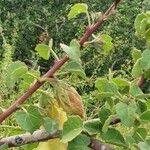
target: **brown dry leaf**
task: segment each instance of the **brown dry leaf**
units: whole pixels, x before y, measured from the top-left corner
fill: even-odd
[[[81,97],[76,90],[72,87],[66,84],[65,83],[62,87],[61,84],[58,88],[58,85],[56,88],[56,92],[58,103],[60,106],[61,107],[62,107],[65,112],[70,115],[78,115],[82,118],[85,118],[85,114],[84,107],[82,102],[82,98]],[[61,88],[59,87],[61,86]]]

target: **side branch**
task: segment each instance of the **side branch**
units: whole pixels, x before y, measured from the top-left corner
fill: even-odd
[[[46,141],[50,139],[59,138],[60,136],[61,131],[57,131],[52,134],[49,134],[46,130],[42,129],[44,130],[38,130],[33,133],[34,134],[27,133],[15,136],[12,136],[5,138],[0,139],[0,146],[4,144],[8,144],[9,147],[17,147],[27,144],[37,142]],[[93,149],[94,150],[102,150],[100,149],[107,150],[113,150],[113,149],[103,144],[98,140],[93,138],[91,138],[91,143],[90,141],[89,147]]]
[[[34,92],[44,84],[44,82],[36,82],[35,84],[30,87],[26,93],[25,93],[19,98],[8,108],[1,114],[0,115],[0,123],[4,122],[2,121],[4,120],[10,115],[17,110],[19,106],[27,100]],[[104,14],[96,23],[88,28],[83,36],[80,40],[80,45],[83,46],[83,45],[93,33],[94,32],[95,32],[97,28],[101,26],[103,22],[107,20],[107,16],[108,17],[113,13],[116,8],[118,4],[121,0],[115,0],[113,3]],[[56,62],[53,66],[43,77],[53,77],[53,74],[62,66],[69,60],[68,56],[64,56],[63,58]]]

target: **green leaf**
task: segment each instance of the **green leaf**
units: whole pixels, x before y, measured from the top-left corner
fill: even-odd
[[[148,29],[145,34],[145,38],[148,43],[150,43],[150,29]]]
[[[87,133],[91,135],[99,133],[101,131],[102,125],[99,119],[93,119],[85,121],[83,125],[83,129],[87,131],[85,132],[89,132]]]
[[[60,44],[60,45],[64,52],[66,52],[66,53],[69,57],[70,59],[76,62],[80,62],[80,57],[81,55],[80,50],[80,46],[77,40],[73,39],[70,43],[70,46],[68,46],[64,44]]]
[[[44,119],[44,124],[43,125],[46,130],[51,134],[55,133],[58,129],[58,124],[52,119],[48,117],[47,117],[45,118]]]
[[[108,130],[109,126],[111,122],[114,117],[113,115],[110,115],[106,120],[103,126],[102,130],[105,134]]]
[[[29,109],[28,107],[27,112],[21,112],[21,111],[16,113],[15,115],[16,121],[20,126],[21,127],[26,131],[32,132],[39,128],[42,124],[43,123],[43,119],[37,107],[33,106],[29,106]]]
[[[35,48],[36,51],[38,52],[39,56],[46,60],[48,60],[50,56],[50,49],[48,45],[42,44],[38,44]]]
[[[132,72],[133,77],[137,78],[141,76],[143,73],[141,65],[141,58],[137,60],[133,67]]]
[[[105,122],[111,114],[111,111],[109,109],[105,108],[104,108],[100,110],[99,115],[100,120],[102,124],[103,126]]]
[[[126,80],[118,77],[117,78],[113,78],[112,81],[119,87],[127,87],[131,84]]]
[[[140,28],[140,33],[143,38],[145,35],[147,23],[147,18],[145,18],[141,21]]]
[[[35,150],[37,147],[39,143],[37,142],[35,143],[33,143],[22,146],[23,149],[26,150]]]
[[[109,143],[110,143],[121,146],[125,146],[125,141],[123,137],[119,131],[113,128],[109,128],[107,132],[106,133],[102,133],[101,136],[102,139]]]
[[[103,43],[102,48],[107,55],[113,47],[112,39],[109,35],[105,34],[103,34],[102,33],[101,38],[104,44]]]
[[[68,119],[64,124],[62,137],[61,141],[64,143],[66,143],[72,140],[76,137],[81,133],[83,128],[82,129],[83,122],[79,116],[72,116],[68,118]]]
[[[9,145],[5,144],[1,146],[0,145],[0,150],[9,150],[8,147],[8,146]]]
[[[22,62],[18,61],[14,62],[9,65],[8,66],[6,70],[6,75],[7,73],[6,80],[6,85],[11,88],[15,85],[16,81],[20,78],[25,74],[26,74],[26,73],[28,70],[27,66]]]
[[[133,96],[136,96],[140,94],[143,94],[142,90],[140,89],[136,83],[132,83],[130,87],[129,93]]]
[[[144,128],[138,128],[134,134],[133,136],[134,140],[138,143],[141,141],[145,140],[147,135],[147,130]]]
[[[31,70],[29,73],[29,71],[25,74],[22,76],[22,80],[23,79],[20,85],[20,87],[26,90],[28,88],[29,88],[30,85],[33,84],[34,81],[40,78],[40,72],[39,71]]]
[[[136,109],[135,109],[131,106],[129,104],[129,106],[126,104],[121,102],[117,104],[116,105],[116,112],[119,117],[120,118],[122,123],[126,126],[129,127],[133,126],[135,118],[134,116],[135,114]]]
[[[134,23],[137,34],[139,35],[143,34],[141,31],[141,23],[143,19],[147,18],[146,14],[144,13],[140,13],[142,14],[138,14],[135,20],[135,23]]]
[[[100,93],[99,93],[96,95],[97,99],[108,98],[110,98],[114,96],[114,94],[110,92],[102,92]]]
[[[148,111],[143,112],[140,117],[141,119],[146,121],[150,121],[150,110],[146,110]]]
[[[136,62],[138,59],[142,57],[142,55],[141,50],[139,50],[135,48],[133,48],[132,53],[132,57],[134,62]]]
[[[91,150],[88,146],[90,143],[90,138],[87,136],[82,134],[78,136],[70,142],[69,142],[68,146],[68,150]]]
[[[136,143],[134,139],[131,135],[127,135],[126,137],[125,135],[125,140],[128,145],[132,145],[132,144]]]
[[[149,98],[146,102],[147,109],[150,109],[150,101]]]
[[[62,71],[67,71],[67,72],[75,74],[83,78],[86,78],[86,75],[83,69],[82,68],[81,64],[77,62],[73,61],[68,62],[63,68]]]
[[[150,144],[146,142],[141,142],[137,144],[139,145],[138,146],[140,150],[150,150]]]
[[[147,70],[150,69],[150,49],[148,49],[144,50],[144,52],[142,54],[141,63],[141,67],[143,70]]]
[[[68,15],[68,19],[70,19],[74,18],[79,14],[83,13],[87,13],[88,9],[88,8],[87,4],[83,3],[78,3],[74,5],[71,7],[70,13],[69,11]]]
[[[114,94],[118,93],[118,87],[116,86],[117,85],[112,82],[104,78],[102,79],[97,79],[95,83],[95,87],[97,88],[99,92],[103,92],[116,93]]]
[[[149,69],[145,71],[144,72],[144,76],[146,79],[150,79],[150,69]]]

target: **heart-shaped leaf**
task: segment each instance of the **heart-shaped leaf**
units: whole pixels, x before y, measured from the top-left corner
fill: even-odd
[[[61,141],[64,143],[66,143],[70,141],[76,137],[81,133],[83,128],[82,129],[83,122],[79,116],[70,116],[66,122],[64,124],[62,137]]]
[[[70,19],[74,18],[79,14],[83,13],[87,13],[88,9],[88,8],[87,4],[83,3],[78,3],[72,6],[70,11],[68,15],[68,19]]]
[[[29,106],[29,109],[28,107],[27,112],[23,112],[23,111],[18,112],[15,114],[16,122],[26,131],[32,132],[39,128],[42,124],[43,123],[43,119],[37,107],[33,106]]]

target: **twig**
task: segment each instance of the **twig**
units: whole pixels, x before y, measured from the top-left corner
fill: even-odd
[[[37,142],[45,141],[56,138],[59,138],[60,136],[61,131],[56,131],[52,134],[48,133],[47,131],[43,129],[44,130],[38,130],[33,133],[34,134],[27,133],[19,135],[13,136],[12,136],[5,138],[0,139],[0,146],[4,144],[8,144],[9,147],[17,147],[27,144]],[[113,149],[103,144],[98,140],[93,138],[91,138],[91,143],[90,141],[89,147],[93,149],[94,150],[113,150]]]
[[[0,122],[1,124],[3,120],[4,120],[10,115],[17,110],[19,106],[27,100],[34,92],[44,84],[44,82],[41,82],[41,83],[37,81],[37,82],[28,89],[27,92],[26,92],[19,98],[8,108],[0,115]],[[117,4],[115,0],[113,3],[99,20],[93,25],[87,28],[86,32],[85,33],[82,38],[81,38],[79,43],[82,47],[83,45],[88,39],[92,34],[94,32],[95,32],[98,27],[101,26],[104,21],[108,19],[106,18],[109,17],[111,13],[112,12],[113,12],[116,7],[118,3]],[[44,75],[42,76],[45,77],[53,77],[53,74],[62,66],[69,60],[69,58],[66,54],[63,58],[58,61],[56,61],[52,68]],[[120,3],[121,0],[119,0]]]

